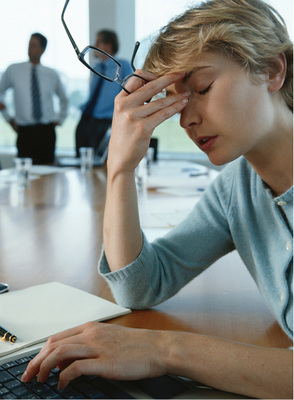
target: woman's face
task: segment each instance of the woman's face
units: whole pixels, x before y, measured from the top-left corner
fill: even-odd
[[[181,81],[167,89],[167,93],[188,91],[190,95],[188,103],[181,113],[180,123],[188,135],[197,146],[208,155],[210,161],[216,165],[221,165],[229,162],[242,155],[251,157],[260,153],[269,134],[273,129],[273,107],[265,76],[261,83],[253,83],[237,62],[231,60],[217,52],[210,52],[202,55],[198,60],[194,70]]]

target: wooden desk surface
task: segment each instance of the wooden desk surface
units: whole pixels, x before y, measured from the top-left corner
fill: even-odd
[[[15,184],[0,185],[0,281],[7,282],[12,290],[52,281],[60,281],[113,301],[109,288],[97,272],[97,264],[101,253],[103,216],[106,190],[106,171],[101,167],[83,176],[78,169],[45,176],[31,182],[30,188],[19,190]],[[259,345],[283,347],[291,346],[291,342],[282,331],[261,298],[255,284],[236,253],[232,253],[219,261],[179,292],[176,296],[151,310],[133,312],[109,322],[132,327],[156,329],[181,330],[219,336],[230,339]],[[159,201],[188,201],[188,196],[177,199],[174,194],[150,191],[147,198]],[[155,227],[146,227],[147,233],[154,234]],[[194,202],[194,198],[190,196],[190,204]]]

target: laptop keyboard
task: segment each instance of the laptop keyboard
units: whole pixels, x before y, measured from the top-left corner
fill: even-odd
[[[78,399],[82,398],[91,399],[107,398],[122,399],[129,399],[134,398],[114,384],[96,376],[83,376],[74,380],[63,390],[57,390],[59,370],[56,368],[52,370],[46,383],[38,383],[36,379],[29,383],[25,383],[21,382],[21,377],[30,361],[35,355],[31,355],[0,365],[0,398],[5,399],[33,399],[37,398],[48,399],[59,399],[57,398]]]
[[[134,397],[113,382],[96,376],[82,376],[74,380],[63,390],[58,390],[57,386],[60,372],[58,368],[53,369],[45,383],[40,383],[35,379],[29,383],[25,383],[21,382],[21,377],[31,359],[38,353],[20,358],[0,365],[0,399],[34,399],[38,398],[45,399],[57,399],[61,398],[74,399],[133,399]],[[182,382],[169,376],[163,376],[158,378],[147,379],[126,382],[142,394],[155,399],[170,399],[183,393],[187,390],[187,386]]]

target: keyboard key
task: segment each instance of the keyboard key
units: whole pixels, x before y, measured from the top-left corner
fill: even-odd
[[[16,360],[16,361],[18,364],[22,364],[26,363],[27,364],[31,361],[31,357],[27,356],[29,357],[22,357]]]
[[[13,389],[12,392],[14,394],[18,397],[24,399],[28,398],[30,395],[34,395],[33,394],[32,390],[24,385],[22,385],[18,387]]]
[[[9,369],[8,368],[9,373],[15,376],[22,375],[26,369],[27,364],[21,364],[19,365],[18,365]]]
[[[0,371],[0,382],[3,383],[7,381],[12,379],[12,377],[8,372],[4,371]]]
[[[19,381],[15,379],[13,379],[9,381],[4,383],[4,385],[7,389],[11,390],[22,385],[23,384]]]
[[[5,387],[0,384],[0,396],[1,396],[9,392],[9,390]]]
[[[9,361],[11,362],[8,362],[4,364],[2,364],[2,368],[6,370],[7,369],[11,367],[15,366],[18,364],[14,361]]]
[[[1,398],[4,399],[16,399],[17,397],[16,395],[11,392],[9,392],[7,393],[2,395]]]

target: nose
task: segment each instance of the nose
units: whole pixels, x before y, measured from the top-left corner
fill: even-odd
[[[181,127],[185,129],[189,129],[193,127],[195,125],[200,125],[202,121],[202,119],[200,113],[195,100],[195,99],[192,94],[190,97],[188,102],[184,109],[182,110],[180,119],[180,123]]]

